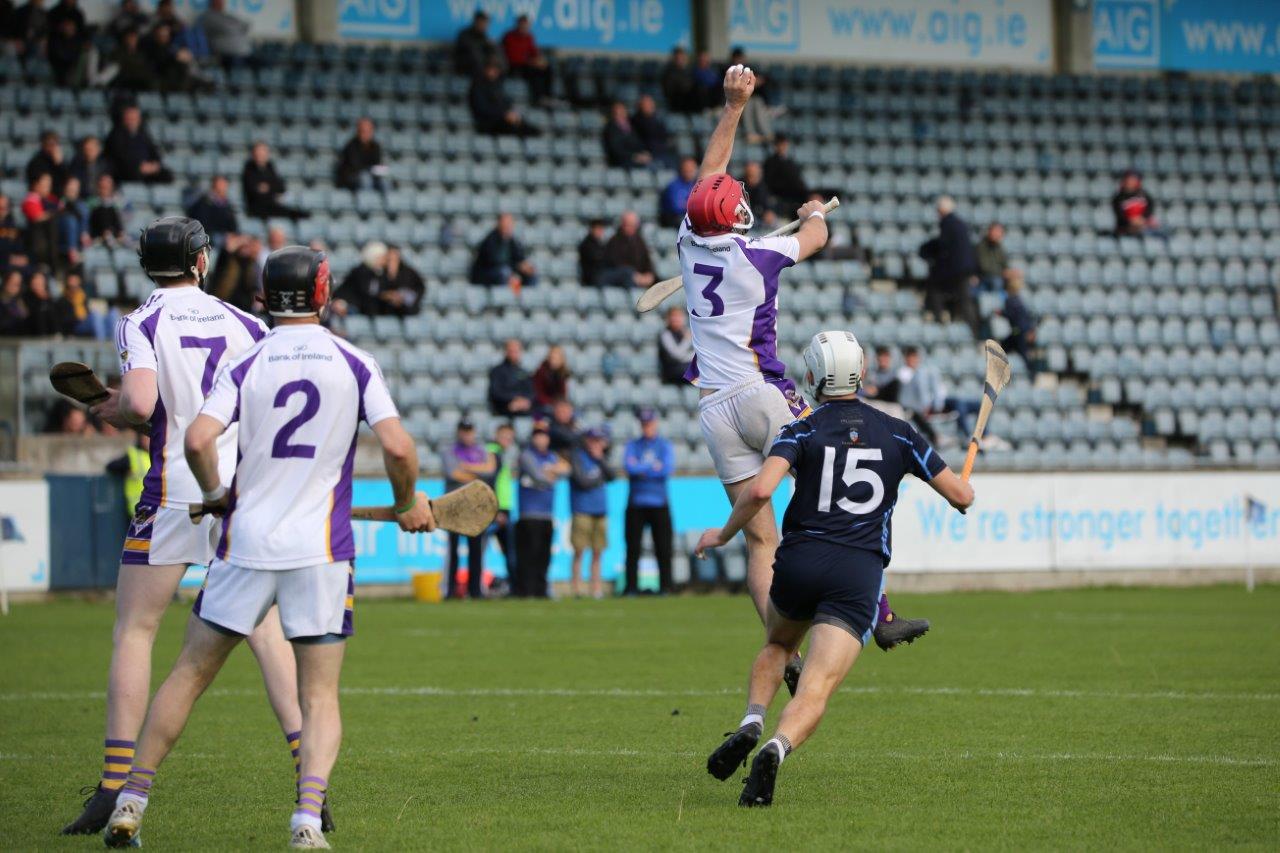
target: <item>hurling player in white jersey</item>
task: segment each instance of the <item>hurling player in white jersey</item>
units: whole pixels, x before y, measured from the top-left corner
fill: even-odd
[[[102,831],[128,774],[150,694],[152,645],[161,619],[189,564],[209,565],[219,525],[213,519],[194,527],[187,517],[186,505],[202,494],[182,454],[183,431],[198,413],[220,364],[240,355],[267,333],[264,324],[200,290],[209,265],[209,238],[198,221],[170,216],[151,223],[141,235],[139,255],[142,268],[158,285],[143,305],[120,321],[116,335],[123,377],[120,390],[93,411],[121,428],[150,428],[151,466],[125,540],[116,590],[116,615],[107,695],[106,736],[102,776],[80,817],[62,829],[63,834],[88,834]],[[293,655],[273,614],[249,640],[260,664],[271,703],[288,740],[296,739],[301,723]],[[223,465],[218,476],[230,483],[234,459]],[[224,440],[227,450],[234,448],[234,434]]]
[[[728,68],[724,81],[726,104],[708,144],[677,240],[695,356],[685,377],[701,388],[700,423],[712,460],[732,503],[750,487],[781,428],[807,413],[808,407],[788,378],[777,351],[778,296],[781,271],[821,251],[829,235],[821,201],[808,201],[796,212],[801,225],[794,236],[746,238],[754,222],[745,186],[725,172],[731,158],[737,126],[756,83],[752,70],[739,65]],[[743,528],[748,554],[748,586],[762,624],[766,617],[775,555],[779,539],[772,506],[767,504]],[[895,620],[885,597],[880,604],[882,620],[876,639],[883,649],[911,639],[929,628],[926,620]],[[786,684],[793,694],[799,677],[799,659],[788,667]]]
[[[291,847],[328,848],[321,828],[321,810],[341,739],[338,687],[346,640],[353,632],[354,544],[351,522],[353,467],[359,423],[368,423],[381,444],[402,531],[425,532],[435,528],[429,504],[415,500],[418,459],[415,444],[403,427],[374,358],[330,333],[319,324],[329,298],[330,272],[324,254],[299,245],[273,251],[263,268],[265,303],[276,324],[265,338],[221,369],[206,402],[185,433],[185,456],[201,492],[192,511],[224,516],[215,558],[193,612],[179,659],[157,692],[140,735],[134,764],[104,834],[109,846],[126,846],[136,840],[156,770],[174,745],[195,704],[237,644],[255,631],[274,605],[297,659],[297,685],[303,711],[299,794],[290,824]],[[219,470],[238,456],[229,489]],[[236,445],[225,449],[222,437],[239,425]]]

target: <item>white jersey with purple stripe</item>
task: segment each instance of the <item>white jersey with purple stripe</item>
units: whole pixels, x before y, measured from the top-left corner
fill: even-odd
[[[261,342],[222,369],[201,412],[226,425],[239,424],[238,461],[216,556],[244,569],[285,570],[354,559],[355,554],[350,515],[354,458],[359,422],[373,423],[399,416],[378,366],[371,356],[315,324],[278,325]]]
[[[785,366],[777,356],[777,301],[780,270],[796,263],[800,243],[792,236],[745,238],[735,233],[705,238],[691,232],[687,218],[680,227],[677,243],[695,356],[684,378],[701,387],[714,390],[729,387],[758,376],[776,385],[785,382]]]
[[[268,333],[263,322],[192,286],[158,287],[140,308],[120,319],[115,337],[123,374],[139,369],[149,369],[157,373],[158,400],[151,420],[151,467],[145,478],[140,504],[154,508],[163,506],[185,510],[189,504],[201,500],[201,491],[187,465],[183,448],[184,434],[211,389],[218,367],[243,353]],[[220,438],[219,451],[223,459],[219,472],[224,484],[229,482],[234,470],[235,432]]]

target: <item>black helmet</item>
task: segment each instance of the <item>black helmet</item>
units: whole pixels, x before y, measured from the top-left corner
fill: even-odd
[[[275,251],[268,256],[263,271],[263,287],[268,313],[278,317],[304,317],[319,313],[328,302],[330,286],[329,264],[325,253],[302,246],[288,246]]]
[[[142,269],[158,284],[168,283],[172,280],[193,277],[200,283],[205,273],[198,270],[197,261],[200,254],[207,251],[212,242],[200,222],[185,217],[171,216],[155,220],[143,232],[140,239],[138,252]]]

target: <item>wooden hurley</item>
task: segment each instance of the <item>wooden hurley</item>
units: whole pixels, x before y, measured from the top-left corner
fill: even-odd
[[[1011,380],[1011,369],[1007,355],[998,342],[989,339],[985,342],[986,360],[986,369],[982,401],[978,417],[971,437],[965,462],[962,470],[961,479],[968,481],[974,466],[984,432],[998,396]]]
[[[92,406],[106,401],[109,395],[107,390],[89,366],[78,362],[60,362],[52,367],[49,372],[49,378],[54,390],[83,404]]]
[[[636,310],[640,313],[648,312],[658,307],[668,298],[683,288],[683,281],[681,275],[654,283],[641,293],[636,303]],[[767,237],[785,236],[798,230],[802,224],[802,220],[795,220],[766,235]],[[823,207],[824,213],[829,213],[840,205],[839,197],[833,197]]]
[[[423,492],[416,493],[417,500],[429,502],[438,528],[466,536],[475,536],[481,533],[493,522],[498,510],[496,495],[490,486],[480,481],[474,481],[430,501]],[[394,522],[398,519],[393,506],[367,506],[352,508],[352,520]]]

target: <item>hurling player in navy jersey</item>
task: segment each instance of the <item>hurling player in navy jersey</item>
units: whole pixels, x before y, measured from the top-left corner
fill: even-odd
[[[745,806],[770,806],[778,768],[787,754],[813,734],[831,697],[872,635],[876,623],[885,570],[891,555],[891,519],[901,480],[909,473],[923,479],[956,509],[965,511],[975,499],[971,486],[956,475],[909,424],[871,407],[856,397],[864,371],[864,352],[851,332],[829,331],[817,334],[805,350],[805,385],[818,407],[782,429],[750,488],[741,493],[725,526],[704,532],[696,553],[727,544],[768,501],[788,471],[795,471],[795,491],[784,516],[782,542],[776,554],[766,625],[767,641],[755,660],[750,679],[747,712],[739,727],[708,759],[708,772],[724,781],[744,762],[763,734],[764,715],[782,683],[785,666],[809,633],[809,650],[795,695],[784,709],[774,736],[756,755],[738,804]]]

